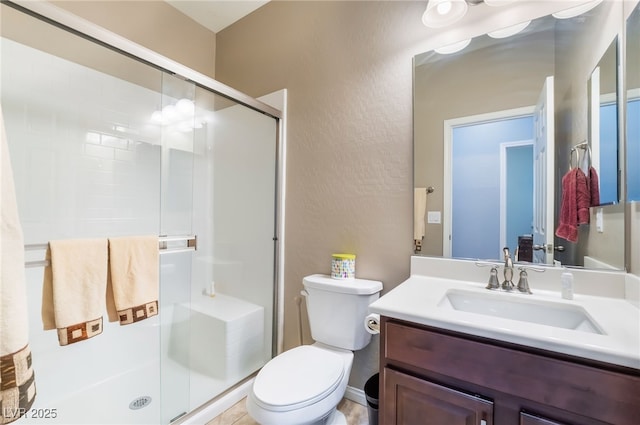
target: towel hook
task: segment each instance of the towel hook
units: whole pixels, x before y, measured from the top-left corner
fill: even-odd
[[[579,153],[575,147],[572,147],[570,151],[569,167],[570,171],[572,169],[579,166]],[[574,152],[576,155],[576,164],[574,168],[573,161],[574,154]]]
[[[590,168],[592,163],[592,154],[590,145],[588,141],[585,141],[580,143],[573,146],[570,151],[570,156],[569,163],[570,169],[576,168],[580,166],[581,161],[580,160],[580,153],[579,149],[582,149],[584,151],[583,158],[583,162],[587,158],[587,165],[586,163],[587,168]],[[573,154],[576,153],[575,166],[573,160]]]
[[[586,150],[587,160],[587,166],[590,167],[591,167],[592,163],[592,155],[591,148],[589,144],[586,144]]]

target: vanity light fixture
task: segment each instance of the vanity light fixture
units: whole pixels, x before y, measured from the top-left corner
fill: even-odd
[[[441,28],[453,24],[462,18],[466,13],[469,6],[473,6],[485,3],[490,6],[501,6],[512,2],[515,0],[429,0],[425,11],[422,17],[422,21],[425,26],[432,28]]]
[[[575,17],[587,12],[600,4],[603,0],[591,0],[584,3],[574,7],[554,13],[551,15],[558,19],[567,19]]]
[[[450,54],[455,53],[463,49],[469,45],[471,41],[471,38],[464,40],[438,48],[434,49],[435,52],[442,54]]]
[[[501,29],[487,33],[488,36],[496,39],[505,38],[516,34],[520,32],[526,28],[531,22],[531,20],[514,25]]]
[[[511,3],[515,0],[484,0],[484,3],[488,5],[488,6],[497,7],[505,5],[509,3]]]
[[[441,28],[453,24],[462,18],[466,13],[468,6],[466,0],[429,0],[427,7],[422,17],[422,21],[425,26],[432,28]]]

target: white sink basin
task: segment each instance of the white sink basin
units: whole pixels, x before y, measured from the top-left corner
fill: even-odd
[[[490,292],[488,289],[486,293],[456,289],[449,289],[438,304],[439,308],[450,309],[466,312],[550,326],[554,327],[598,334],[605,334],[601,327],[594,321],[582,307],[576,305],[527,299],[523,294],[510,294]]]

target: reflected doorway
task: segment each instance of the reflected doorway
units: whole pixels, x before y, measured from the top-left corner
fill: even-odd
[[[445,220],[451,225],[446,234],[445,253],[455,258],[497,259],[502,257],[502,248],[507,245],[513,254],[518,242],[518,236],[532,233],[533,217],[533,146],[534,130],[533,107],[511,110],[451,120],[445,123],[445,135],[449,135],[449,169],[447,173],[451,196],[449,212],[445,211]]]

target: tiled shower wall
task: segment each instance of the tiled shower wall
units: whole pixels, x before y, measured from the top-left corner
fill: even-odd
[[[2,70],[3,86],[3,108],[6,120],[20,212],[25,235],[25,243],[41,243],[58,238],[145,233],[157,234],[160,227],[158,210],[160,203],[160,127],[148,124],[150,115],[162,103],[161,94],[98,72],[93,72],[83,67],[5,39],[2,43],[3,56],[15,60],[3,60]]]
[[[160,127],[148,125],[149,115],[162,104],[161,93],[134,84],[3,38],[2,43],[2,105],[15,181],[19,212],[27,245],[45,243],[50,240],[142,234],[158,234],[160,227],[161,158]],[[159,318],[153,318],[137,326],[123,327],[105,320],[104,333],[84,342],[65,347],[59,347],[55,331],[43,331],[40,315],[43,267],[26,268],[30,336],[38,395],[34,407],[56,408],[58,419],[65,423],[86,423],[88,411],[77,406],[93,410],[90,414],[117,422],[130,421],[128,404],[137,397],[148,394],[158,399],[159,383]],[[143,422],[157,422],[160,414],[159,406],[137,414]],[[110,406],[95,402],[105,394],[96,391],[100,383],[105,384],[100,390],[114,395]],[[27,260],[44,260],[44,250],[27,251]],[[162,76],[158,70],[155,85],[159,85]]]

